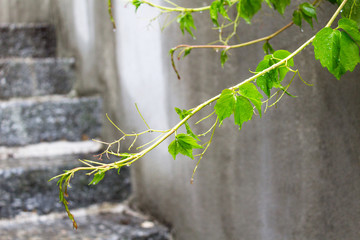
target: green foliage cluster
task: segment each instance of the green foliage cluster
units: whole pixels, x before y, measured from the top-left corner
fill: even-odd
[[[285,94],[292,96],[287,90],[296,75],[300,77],[299,70],[294,70],[294,57],[306,47],[312,43],[314,47],[315,57],[331,73],[338,79],[348,71],[352,72],[360,61],[359,49],[360,45],[360,0],[326,0],[331,3],[339,6],[325,27],[292,53],[286,50],[274,50],[269,41],[294,24],[302,28],[303,20],[313,27],[314,21],[317,21],[317,7],[324,1],[316,0],[312,3],[305,1],[298,5],[292,12],[292,22],[269,36],[244,43],[228,44],[235,35],[241,19],[250,24],[252,19],[262,8],[263,3],[283,15],[290,4],[291,0],[214,0],[208,6],[196,8],[184,8],[168,0],[163,0],[171,6],[157,5],[146,0],[130,0],[137,11],[140,6],[145,5],[156,8],[163,14],[176,14],[175,18],[182,33],[188,32],[195,39],[196,25],[192,15],[198,12],[209,11],[209,21],[219,33],[219,39],[214,44],[198,45],[180,45],[170,50],[172,64],[176,73],[179,77],[173,57],[176,51],[179,58],[189,55],[193,49],[209,49],[220,50],[220,60],[222,67],[228,59],[228,51],[264,41],[263,49],[266,56],[259,62],[253,75],[239,84],[224,90],[218,95],[189,110],[174,108],[180,120],[173,128],[166,130],[155,130],[150,128],[139,112],[149,130],[138,133],[127,134],[110,121],[123,135],[120,139],[110,143],[104,143],[107,147],[100,157],[111,155],[119,157],[119,161],[109,164],[101,163],[88,160],[80,160],[86,166],[69,170],[53,178],[60,178],[58,182],[60,194],[60,199],[75,227],[77,227],[75,220],[69,210],[66,199],[68,186],[71,179],[77,171],[88,171],[87,175],[94,175],[90,184],[98,184],[104,177],[106,172],[111,169],[119,169],[123,166],[128,166],[145,155],[174,134],[175,138],[168,146],[169,153],[176,159],[177,155],[181,154],[190,158],[199,157],[193,176],[201,160],[211,143],[216,129],[221,126],[226,118],[233,116],[234,122],[240,130],[244,123],[252,119],[254,115],[262,116],[266,109],[277,103]],[[209,130],[201,134],[194,133],[188,122],[191,117],[215,101],[213,112],[196,123],[211,119],[215,119]],[[120,153],[120,142],[125,141],[125,137],[134,137],[130,150],[139,136],[155,131],[159,136],[136,149],[147,148],[136,153]],[[338,26],[334,28],[330,27],[340,13],[342,18],[338,22]],[[295,73],[289,83],[283,84],[289,72]],[[229,12],[234,8],[236,16],[231,20]],[[210,138],[206,142],[201,144],[203,137],[209,134]],[[185,126],[186,133],[178,133],[181,126]],[[223,29],[231,29],[230,34],[225,35]],[[109,14],[113,20],[110,8],[112,2],[109,0]],[[201,149],[202,153],[194,154],[195,149]],[[275,102],[268,106],[269,102],[275,98]],[[117,151],[113,150],[113,146],[117,146]],[[260,91],[264,92],[266,99],[262,95]]]
[[[320,60],[322,66],[327,68],[338,80],[341,76],[348,71],[353,71],[358,63],[360,62],[359,50],[360,42],[360,33],[356,22],[348,18],[344,18],[339,20],[337,29],[333,29],[329,27],[324,28],[318,33],[317,33],[313,43],[314,46],[315,56],[316,59]]]

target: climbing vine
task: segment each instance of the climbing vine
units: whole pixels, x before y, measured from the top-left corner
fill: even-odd
[[[268,108],[274,106],[285,94],[294,97],[287,91],[296,75],[306,84],[309,85],[301,78],[299,70],[295,68],[294,57],[312,43],[314,49],[315,57],[335,78],[340,79],[342,75],[348,71],[352,72],[360,61],[359,49],[360,45],[360,0],[326,0],[339,6],[328,22],[317,34],[309,39],[294,51],[290,52],[286,50],[274,50],[270,42],[274,38],[293,25],[300,27],[307,23],[312,27],[317,20],[317,13],[318,7],[325,0],[316,0],[311,3],[304,1],[293,10],[292,21],[275,32],[267,36],[247,42],[233,44],[237,29],[243,20],[247,23],[251,23],[252,18],[265,5],[283,15],[290,4],[290,0],[214,0],[207,6],[195,8],[186,8],[168,0],[164,0],[166,5],[158,5],[146,0],[133,0],[129,2],[135,7],[135,11],[145,5],[158,9],[161,14],[176,15],[163,24],[166,26],[176,21],[182,34],[188,34],[194,38],[197,29],[192,15],[207,11],[209,15],[209,20],[214,26],[214,30],[219,32],[218,39],[211,44],[197,45],[182,44],[170,49],[171,62],[175,72],[180,80],[180,74],[176,67],[175,57],[179,59],[188,56],[194,49],[214,49],[220,52],[220,63],[223,67],[229,57],[229,51],[261,42],[263,42],[264,58],[259,63],[251,76],[234,86],[223,90],[219,95],[215,96],[191,109],[184,109],[174,108],[180,120],[172,129],[160,130],[152,129],[142,116],[137,106],[136,107],[147,128],[141,133],[127,133],[114,124],[108,116],[108,120],[122,133],[122,137],[112,142],[101,142],[105,147],[103,152],[98,155],[99,161],[87,160],[79,160],[85,165],[67,171],[51,179],[58,179],[59,199],[64,205],[69,217],[73,222],[73,226],[77,229],[77,224],[69,209],[67,199],[69,182],[77,171],[85,171],[94,177],[89,184],[98,184],[104,177],[108,170],[117,169],[119,173],[122,166],[129,166],[155,148],[166,139],[174,135],[174,139],[168,147],[168,151],[175,160],[179,153],[193,159],[198,158],[191,181],[193,181],[195,172],[211,143],[217,128],[222,125],[223,120],[232,116],[236,125],[241,129],[246,121],[250,121],[255,115],[262,116]],[[209,129],[204,133],[196,134],[187,121],[200,111],[214,102],[214,110],[207,116],[201,119],[197,123],[214,119]],[[143,145],[133,149],[138,138],[147,133],[153,133],[157,134],[155,138]],[[128,138],[132,139],[128,152],[121,152],[121,144]],[[118,157],[118,162],[106,163],[100,161],[105,155],[108,159],[110,155]],[[116,25],[113,17],[111,0],[108,0],[109,15],[115,29]],[[331,27],[339,15],[342,15],[336,27]],[[286,85],[284,79],[292,73],[290,81]],[[231,18],[229,12],[235,12],[235,16]],[[184,124],[185,132],[179,130]],[[207,135],[207,141],[203,140]],[[194,151],[200,152],[194,155]]]

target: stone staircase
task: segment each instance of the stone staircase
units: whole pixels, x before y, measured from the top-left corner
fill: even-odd
[[[48,182],[50,178],[68,169],[79,165],[78,159],[90,158],[100,150],[101,146],[90,139],[99,137],[101,127],[102,111],[102,101],[99,96],[85,97],[75,97],[70,95],[75,79],[75,60],[71,58],[56,58],[56,40],[54,27],[47,24],[29,24],[13,25],[0,25],[0,239],[165,239],[169,239],[167,229],[155,223],[149,228],[142,228],[141,224],[149,219],[132,215],[133,229],[119,221],[111,224],[119,227],[123,226],[129,229],[122,235],[118,233],[110,234],[111,238],[88,238],[89,234],[70,238],[71,221],[64,221],[65,216],[63,207],[59,202],[56,181]],[[100,185],[92,186],[87,186],[91,178],[80,173],[72,180],[69,205],[72,209],[82,209],[82,217],[89,216],[93,219],[109,223],[109,219],[102,218],[90,211],[95,207],[91,204],[98,204],[102,202],[114,202],[118,203],[128,198],[131,191],[129,169],[122,169],[120,176],[114,172],[106,176]],[[55,227],[64,228],[64,235],[58,235],[51,233],[44,235],[37,230],[42,227],[47,228],[51,221]],[[114,214],[118,216],[124,213],[107,211],[108,215]],[[135,228],[142,230],[136,234]],[[43,224],[40,219],[47,219]],[[19,237],[18,232],[22,232]]]

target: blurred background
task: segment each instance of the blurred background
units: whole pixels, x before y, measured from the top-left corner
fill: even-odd
[[[116,25],[114,30],[108,12],[107,1],[89,0],[0,0],[0,239],[165,239],[196,240],[205,239],[276,240],[280,239],[351,240],[360,239],[360,97],[359,69],[345,75],[339,82],[313,58],[313,46],[308,46],[294,61],[303,79],[315,85],[309,88],[296,77],[289,90],[297,99],[286,96],[273,108],[244,125],[241,131],[228,118],[216,132],[212,143],[195,175],[194,184],[189,183],[197,161],[180,156],[174,161],[166,149],[172,138],[129,167],[121,169],[120,176],[115,172],[109,173],[97,186],[87,186],[92,179],[79,173],[73,180],[69,202],[80,227],[76,232],[58,200],[56,182],[46,182],[49,178],[79,164],[77,159],[92,158],[104,147],[90,139],[112,141],[122,136],[106,118],[105,113],[122,129],[128,132],[137,132],[147,129],[134,105],[136,103],[147,123],[154,129],[169,129],[179,121],[174,108],[190,109],[250,76],[264,56],[261,44],[230,51],[228,62],[221,69],[219,52],[209,50],[193,50],[189,56],[176,63],[182,79],[178,80],[171,66],[169,49],[181,43],[206,44],[217,39],[218,33],[211,29],[212,25],[207,12],[194,15],[196,40],[187,35],[183,36],[175,23],[162,30],[166,17],[162,16],[151,22],[160,12],[142,5],[135,15],[135,8],[125,1],[113,1],[113,13]],[[335,10],[334,6],[326,2],[318,8],[318,21],[312,29],[306,24],[301,31],[296,25],[279,35],[270,42],[275,49],[293,51],[324,26]],[[264,5],[263,9],[253,18],[251,26],[243,22],[238,30],[238,40],[243,42],[271,34],[291,21],[291,11],[284,17]],[[213,123],[213,118],[192,128],[198,134],[206,131]],[[178,4],[190,7],[207,5],[203,1],[185,0]],[[210,113],[213,106],[209,106],[190,125]],[[155,135],[137,141],[139,147]],[[304,1],[292,1],[291,10]]]

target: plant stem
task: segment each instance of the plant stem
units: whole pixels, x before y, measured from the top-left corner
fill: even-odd
[[[218,95],[202,103],[193,109],[190,114],[185,117],[172,128],[162,137],[152,145],[146,149],[138,153],[140,158],[155,148],[176,131],[186,122],[193,116],[198,112],[211,103],[219,99],[220,95],[219,93]],[[314,41],[315,36],[313,36],[297,49],[287,57],[284,59],[264,70],[260,72],[238,84],[228,89],[234,90],[238,89],[238,88],[246,83],[253,81],[259,77],[284,64],[298,54],[307,46]],[[326,27],[331,25],[336,18],[347,1],[348,0],[344,0],[327,24]],[[139,158],[135,158],[131,163],[135,160],[135,161]]]
[[[145,0],[142,0],[141,2],[155,8],[169,12],[198,12],[208,10],[210,9],[210,6],[208,6],[197,8],[192,8],[176,7],[172,8],[170,7],[166,7],[149,2]]]

